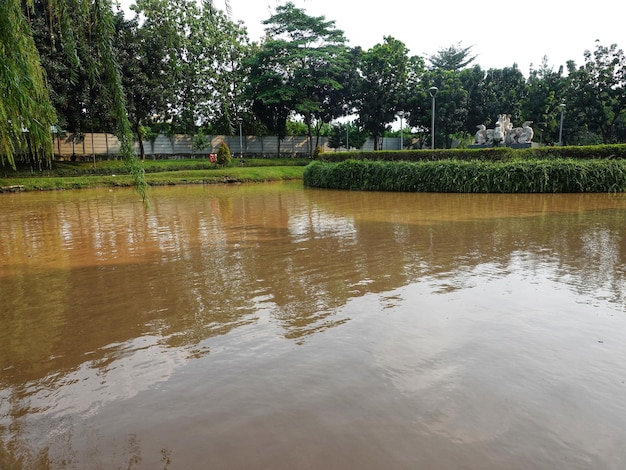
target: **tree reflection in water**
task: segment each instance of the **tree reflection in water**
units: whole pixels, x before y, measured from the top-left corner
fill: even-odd
[[[52,468],[84,464],[90,439],[73,434],[80,422],[154,389],[171,387],[172,377],[199,361],[227,354],[231,344],[246,344],[251,358],[282,354],[340,327],[347,336],[345,350],[319,353],[322,359],[331,354],[349,354],[360,334],[369,335],[370,315],[397,313],[407,301],[401,289],[426,286],[428,295],[451,299],[457,293],[488,297],[489,292],[470,293],[475,286],[510,277],[523,284],[546,278],[589,304],[626,312],[626,197],[622,195],[487,195],[366,193],[302,189],[297,183],[227,187],[183,187],[156,189],[148,212],[126,191],[83,191],[75,193],[9,195],[2,198],[7,209],[0,216],[0,295],[2,299],[0,345],[0,432],[5,446],[0,446],[0,466],[10,468]],[[130,434],[123,450],[129,468],[146,468],[157,458],[152,451],[147,463],[139,435]],[[372,312],[346,307],[373,295],[380,299]],[[159,458],[165,467],[176,460],[176,451],[161,445]],[[445,420],[443,426],[462,426]]]

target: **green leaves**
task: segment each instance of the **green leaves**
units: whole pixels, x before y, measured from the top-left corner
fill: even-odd
[[[270,132],[276,132],[279,136],[283,135],[286,120],[291,112],[303,116],[310,137],[313,123],[338,117],[343,111],[340,105],[343,99],[340,93],[348,62],[344,36],[342,31],[335,29],[333,21],[326,21],[324,17],[312,17],[290,3],[277,7],[276,14],[265,21],[267,37],[249,63],[250,67],[248,95],[254,102],[254,110]],[[310,149],[312,155],[313,149],[311,144]]]
[[[137,0],[136,12],[145,19],[137,29],[138,54],[142,72],[146,77],[148,88],[136,97],[136,119],[142,123],[152,120],[159,123],[170,122],[174,132],[194,134],[198,126],[207,128],[215,124],[223,133],[230,134],[235,131],[237,118],[245,107],[243,92],[246,74],[244,63],[251,51],[245,30],[241,24],[232,22],[222,11],[217,9],[208,0],[200,3],[193,0]],[[130,93],[134,93],[131,75],[128,79]]]
[[[0,160],[3,165],[7,162],[15,168],[15,156],[19,153],[31,152],[31,157],[40,162],[51,158],[53,141],[50,127],[55,119],[55,113],[51,105],[48,92],[39,60],[39,55],[35,46],[30,28],[22,12],[20,0],[4,0],[0,8]]]
[[[467,66],[475,60],[477,56],[471,56],[470,53],[473,46],[463,47],[461,45],[461,41],[455,45],[440,49],[435,55],[429,57],[428,59],[433,69],[437,69],[449,71],[459,71]]]
[[[589,128],[602,136],[603,143],[614,143],[617,127],[621,124],[623,130],[626,113],[626,54],[614,44],[608,47],[600,45],[597,41],[595,51],[585,51],[585,65],[576,68],[574,62],[568,63],[570,87],[568,91],[568,115],[585,121]]]
[[[497,162],[449,160],[414,162],[364,161],[350,160],[339,163],[314,162],[305,169],[303,177],[306,186],[336,189],[415,192],[484,193],[521,193],[596,192],[621,192],[626,190],[626,160],[518,160]]]
[[[396,113],[404,107],[410,93],[409,86],[410,82],[409,78],[420,72],[424,62],[408,56],[408,48],[400,41],[387,35],[382,43],[361,54],[358,64],[360,77],[355,103],[356,111],[358,112],[360,125],[374,137],[375,149],[378,150],[378,138],[382,136],[388,125],[395,120]]]

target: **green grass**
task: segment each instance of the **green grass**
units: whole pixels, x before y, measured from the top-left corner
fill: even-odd
[[[146,173],[146,181],[151,185],[200,184],[246,182],[258,182],[302,179],[303,167],[309,160],[285,159],[254,159],[246,162],[245,166],[236,166],[238,162],[231,166],[219,167],[206,161],[198,160],[158,160],[143,162]],[[132,179],[128,174],[122,161],[105,161],[97,163],[96,168],[90,162],[54,162],[52,168],[34,172],[28,168],[20,168],[16,171],[4,167],[0,173],[0,189],[18,185],[24,191],[89,188],[98,187],[120,187],[132,186]]]
[[[91,174],[123,174],[128,173],[125,164],[122,160],[104,160],[94,163],[90,161],[71,162],[67,161],[53,161],[50,169],[46,166],[32,170],[28,165],[18,164],[16,171],[8,166],[0,167],[0,177],[8,178],[17,177],[46,176],[75,176]],[[203,170],[218,169],[217,165],[204,158],[195,159],[147,160],[141,163],[146,173],[150,173],[166,171],[197,170]],[[256,158],[245,160],[245,167],[292,166],[305,166],[309,163],[309,159],[285,158]],[[227,168],[240,167],[239,159],[235,158]]]
[[[305,186],[337,189],[426,192],[510,193],[519,192],[626,192],[626,159],[527,159],[517,158],[506,161],[462,160],[455,159],[417,162],[397,161],[348,160],[340,163],[327,163],[317,162],[305,167],[309,161],[305,159],[250,159],[241,167],[236,159],[231,166],[219,167],[203,159],[175,160],[154,160],[143,162],[147,183],[152,186],[184,184],[200,184],[274,181],[303,179]],[[0,170],[0,188],[18,187],[24,191],[108,187],[130,187],[133,183],[122,161],[102,161],[93,166],[91,162],[55,162],[49,170],[33,171],[29,168],[20,168],[16,171],[5,167]]]

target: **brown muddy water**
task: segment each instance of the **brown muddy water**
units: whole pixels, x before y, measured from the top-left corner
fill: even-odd
[[[626,194],[495,195],[369,193],[303,189],[300,183],[228,186],[190,186],[153,189],[148,212],[131,190],[91,190],[1,195],[0,226],[0,469],[626,469]]]

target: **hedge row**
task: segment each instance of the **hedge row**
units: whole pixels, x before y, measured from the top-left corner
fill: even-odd
[[[407,161],[431,161],[455,159],[460,160],[475,160],[498,161],[516,160],[520,158],[527,159],[574,159],[578,160],[597,159],[626,159],[626,144],[616,144],[612,145],[575,146],[561,147],[542,147],[523,149],[517,149],[506,147],[500,147],[480,149],[439,149],[433,150],[371,151],[366,152],[358,151],[331,153],[327,152],[320,155],[320,160],[334,162],[344,161],[349,159],[362,160]]]
[[[517,160],[493,162],[477,160],[470,161],[452,160],[414,162],[400,161],[396,162],[351,160],[338,163],[314,162],[305,168],[303,178],[304,186],[335,189],[412,192],[514,193],[626,192],[626,160]]]

